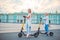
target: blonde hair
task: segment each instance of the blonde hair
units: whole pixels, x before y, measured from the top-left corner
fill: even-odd
[[[48,13],[45,13],[46,16],[48,16]]]
[[[31,9],[28,9],[28,13],[31,13]]]

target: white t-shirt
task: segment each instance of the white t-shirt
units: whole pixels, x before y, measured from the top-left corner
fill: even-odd
[[[45,24],[49,24],[49,17],[47,16],[46,15],[43,19],[45,20]]]
[[[26,22],[27,21],[29,26],[31,26],[31,13],[28,14],[27,17],[29,17],[29,18],[27,18]],[[30,16],[30,17],[29,16]]]
[[[26,19],[31,21],[31,13],[29,13],[27,17],[29,17],[29,18]],[[29,17],[30,16],[30,17]]]

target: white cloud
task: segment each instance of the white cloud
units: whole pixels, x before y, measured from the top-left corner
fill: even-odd
[[[1,13],[5,12],[10,13],[23,11],[27,12],[27,9],[30,8],[33,10],[31,11],[38,12],[44,12],[42,13],[49,12],[55,12],[57,10],[59,13],[60,9],[60,3],[59,5],[60,1],[60,0],[0,0],[0,5],[1,7],[0,12],[3,12]]]

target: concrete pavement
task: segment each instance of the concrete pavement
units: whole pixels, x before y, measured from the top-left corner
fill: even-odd
[[[49,28],[50,31],[49,32],[51,31],[52,32],[54,33],[54,36],[50,37],[52,36],[47,36],[43,34],[40,34],[37,38],[31,37],[27,38],[24,36],[21,38],[18,37],[18,34],[21,28],[21,24],[17,24],[9,23],[0,23],[0,40],[60,40],[60,25],[51,25]],[[38,24],[32,24],[32,31],[35,32],[33,31],[37,30],[38,26]],[[41,28],[41,32],[45,32],[43,31],[42,30],[44,30],[44,28],[42,24]],[[24,31],[25,31],[25,30],[24,29]]]
[[[21,24],[13,23],[0,23],[0,33],[4,33],[13,32],[19,32],[21,28]],[[34,31],[38,29],[39,25],[40,24],[32,24],[31,29],[31,31]],[[60,29],[60,25],[50,25],[49,30],[58,29]],[[44,25],[41,25],[41,29],[39,30],[44,30]],[[26,31],[25,27],[24,26],[24,31]]]
[[[54,36],[50,37],[52,36],[47,36],[43,34],[40,34],[37,38],[31,37],[27,38],[24,36],[20,38],[18,37],[18,33],[20,32],[16,32],[4,33],[0,33],[0,40],[60,40],[60,29],[58,30],[49,30],[52,31],[54,34]]]

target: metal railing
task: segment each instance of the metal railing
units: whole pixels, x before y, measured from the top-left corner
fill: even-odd
[[[27,15],[27,14],[20,14],[18,15],[18,14],[0,14],[0,23],[21,23],[21,20],[25,19],[23,18],[23,15]],[[50,24],[60,24],[60,14],[49,14],[49,18],[51,22]],[[43,18],[44,14],[34,14],[32,15],[32,24],[38,24],[40,22],[40,19],[42,17]],[[11,16],[13,16],[11,17]],[[13,17],[13,18],[12,18]],[[26,21],[26,20],[25,20]],[[42,21],[43,22],[43,21]]]

